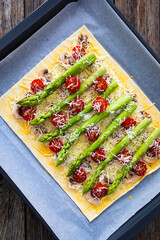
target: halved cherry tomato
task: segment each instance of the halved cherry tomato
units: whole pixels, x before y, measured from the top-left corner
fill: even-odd
[[[107,83],[104,78],[98,78],[94,81],[95,89],[96,91],[102,93],[100,92],[104,92],[107,88]]]
[[[94,162],[99,163],[105,160],[105,155],[104,151],[100,149],[97,149],[91,153],[91,158]]]
[[[31,107],[26,107],[22,109],[22,116],[24,120],[29,121],[33,120],[35,118],[36,112],[35,108]]]
[[[124,149],[124,150],[121,151],[117,156],[117,160],[123,165],[125,165],[129,163],[132,158],[131,153],[130,155],[129,151]]]
[[[69,77],[66,81],[65,86],[66,84],[66,88],[71,92],[74,92],[78,90],[80,87],[80,80],[76,77]]]
[[[60,111],[59,113],[56,113],[52,115],[51,121],[54,126],[58,128],[61,128],[65,125],[66,121],[66,117],[64,115],[64,113],[63,115]]]
[[[44,90],[44,84],[40,79],[36,79],[32,81],[31,84],[31,90],[35,93],[39,92]]]
[[[160,141],[159,140],[155,140],[151,146],[150,145],[149,151],[155,156],[156,156],[160,155]]]
[[[137,124],[137,123],[134,119],[130,118],[127,118],[122,124],[123,128],[127,130],[128,129],[131,127],[138,125]]]
[[[97,198],[101,198],[106,196],[108,191],[108,189],[106,185],[102,184],[98,184],[94,189],[94,194]]]
[[[80,168],[76,170],[73,174],[73,178],[77,183],[81,183],[85,181],[87,177],[86,173],[83,169],[83,168],[80,167]]]
[[[85,135],[88,140],[93,142],[97,140],[100,134],[98,129],[94,126],[95,127],[92,127],[88,128],[86,132],[85,131]]]
[[[132,170],[136,175],[140,176],[144,176],[147,170],[147,167],[145,163],[141,161],[139,161],[133,166]]]
[[[76,113],[77,113],[81,112],[84,108],[84,103],[82,99],[74,99],[71,103],[70,108],[71,112]]]
[[[75,46],[72,50],[72,55],[75,60],[79,60],[80,58],[86,54],[85,49],[80,46]]]
[[[93,101],[92,105],[93,109],[98,112],[102,112],[106,110],[107,106],[107,102],[106,99],[105,99],[102,97],[98,97]]]
[[[52,140],[49,142],[49,147],[51,150],[52,151],[55,153],[59,152],[61,149],[63,145],[62,141],[60,139],[56,138]]]

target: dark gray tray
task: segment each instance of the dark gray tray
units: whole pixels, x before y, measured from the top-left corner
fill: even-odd
[[[117,53],[116,49],[110,47],[109,44],[102,42],[102,44],[121,66],[129,73],[134,75],[136,83],[140,86],[153,102],[156,102],[156,106],[160,108],[160,101],[156,101],[158,96],[160,88],[158,76],[158,68],[155,62],[159,61],[158,57],[142,38],[128,22],[124,17],[117,9],[112,2],[108,0],[106,4],[109,4],[116,14],[115,21],[119,22],[121,21],[116,19],[120,17],[124,24],[120,23],[121,33],[128,34],[128,38],[125,44],[132,45],[132,40],[134,43],[135,53],[138,53],[138,59],[136,63],[134,62],[135,56],[133,51],[128,52],[128,48],[117,42],[114,33],[112,36],[114,44],[119,44],[120,51],[125,50],[124,55],[123,56]],[[26,40],[35,32],[39,29],[62,9],[67,3],[72,1],[58,0],[55,1],[49,0],[45,3],[4,37],[0,41],[0,55],[2,59]],[[116,231],[113,235],[109,237],[109,240],[122,239],[130,239],[147,224],[160,214],[160,193],[155,198],[139,211]],[[32,201],[32,199],[27,200],[27,195],[23,189],[15,185],[18,178],[11,174],[8,167],[1,165],[1,172],[25,200],[33,210],[40,218],[47,227],[53,232],[46,222],[43,220],[42,216],[38,213],[37,208]],[[3,135],[3,130],[8,127],[1,119],[1,129],[2,134],[1,140],[5,140],[9,147],[10,143],[10,139]],[[34,175],[34,167],[38,168],[39,178],[43,172],[40,165],[36,162],[30,167],[33,167],[33,181],[38,178]],[[10,135],[20,147],[25,148],[24,144],[17,138],[11,130],[8,131]],[[3,93],[11,87],[15,82],[8,79],[8,86],[6,86],[1,88],[1,93]],[[14,53],[5,61],[1,65],[7,68],[8,64],[8,59],[13,62]],[[153,77],[154,83],[152,88],[148,88],[149,75]],[[12,156],[12,161],[16,158],[21,159],[20,151]],[[95,30],[95,35],[100,42],[102,41],[98,34],[98,31]],[[0,158],[7,159],[10,155],[4,154]],[[32,154],[26,149],[25,149],[27,157],[29,153],[32,158],[33,158]],[[62,193],[62,191],[56,184],[56,190]],[[107,19],[102,20],[102,28],[105,27],[104,22]],[[44,186],[48,183],[43,180],[42,182]],[[91,30],[94,34],[94,28],[91,27]],[[146,72],[147,67],[151,69]],[[132,60],[134,65],[132,70]],[[46,181],[51,181],[49,177]],[[132,59],[128,56],[133,56],[133,59]],[[125,62],[128,57],[129,61]],[[117,36],[118,38],[119,31],[118,30]],[[27,58],[25,54],[23,58]],[[75,204],[71,203],[71,207]],[[51,191],[53,189],[49,186]],[[135,68],[134,72],[131,71]],[[116,28],[119,28],[118,24]],[[131,32],[127,29],[131,29]],[[36,62],[32,64],[34,66]],[[7,147],[3,147],[7,150]],[[68,200],[68,197],[64,198]],[[12,147],[14,152],[13,145]]]

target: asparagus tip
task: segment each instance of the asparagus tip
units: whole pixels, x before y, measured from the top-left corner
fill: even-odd
[[[45,142],[43,138],[43,136],[39,138],[38,141],[41,142]]]
[[[29,125],[36,125],[34,121],[35,120],[33,120],[29,122]]]
[[[66,176],[69,177],[72,175],[69,171]]]
[[[62,162],[58,160],[58,162],[57,160],[55,166],[58,167],[61,163]]]
[[[87,193],[89,191],[86,191],[85,187],[82,192],[83,195]]]

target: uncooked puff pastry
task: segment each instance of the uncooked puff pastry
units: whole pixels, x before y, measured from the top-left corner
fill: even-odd
[[[98,62],[103,64],[107,69],[107,71],[112,79],[118,81],[121,90],[115,90],[111,96],[118,96],[119,92],[123,89],[123,86],[131,93],[136,93],[138,101],[142,107],[142,109],[147,111],[152,117],[152,127],[160,127],[160,122],[157,120],[160,119],[160,113],[157,109],[128,75],[107,52],[100,44],[86,27],[82,26],[80,29],[63,42],[39,63],[5,94],[0,99],[0,115],[7,123],[13,131],[17,134],[30,150],[37,159],[47,171],[59,184],[63,189],[77,205],[85,216],[91,221],[107,208],[115,201],[137,185],[144,177],[140,177],[133,183],[121,184],[119,188],[112,194],[103,198],[101,202],[97,205],[93,205],[89,203],[80,191],[76,191],[69,188],[66,174],[68,167],[66,163],[59,167],[55,167],[55,157],[49,148],[48,145],[37,141],[36,136],[31,132],[31,128],[25,120],[18,120],[13,116],[12,111],[13,104],[15,103],[26,90],[30,89],[30,84],[33,79],[36,79],[40,70],[46,68],[53,73],[53,78],[57,77],[66,70],[61,66],[59,66],[58,58],[61,54],[67,52],[68,54],[77,43],[78,36],[81,34],[88,36],[89,46],[87,49],[88,52],[92,51],[96,54]],[[75,158],[85,149],[89,146],[83,134],[82,134],[79,139],[72,147],[72,151],[67,158],[68,162]],[[44,108],[44,105],[47,105],[50,99],[57,105],[65,96],[59,96],[57,89],[53,95],[49,97],[37,107],[40,113]],[[151,164],[147,164],[147,173],[145,176],[157,170],[160,166],[160,159]],[[93,88],[82,96],[86,104],[93,98],[92,94]],[[106,127],[107,123],[107,119],[104,119],[100,125],[102,132]],[[87,78],[87,69],[82,77],[82,73],[76,74],[81,78]],[[76,126],[80,126],[78,122],[69,131],[69,133],[76,129]],[[96,68],[97,62],[92,66]],[[135,111],[134,116],[138,117],[136,112]],[[90,99],[86,98],[91,95]]]

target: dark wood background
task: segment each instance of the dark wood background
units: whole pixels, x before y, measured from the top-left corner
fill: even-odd
[[[10,186],[2,176],[0,176],[0,240],[54,240],[54,238],[46,229],[39,220],[32,212],[29,208],[24,202],[17,194],[14,189]],[[160,55],[160,0],[114,0],[115,4],[129,21],[142,36],[158,55]],[[0,0],[0,38],[31,13],[35,9],[46,0]],[[147,226],[138,234],[132,240],[160,240],[160,216],[155,221],[151,223]]]

